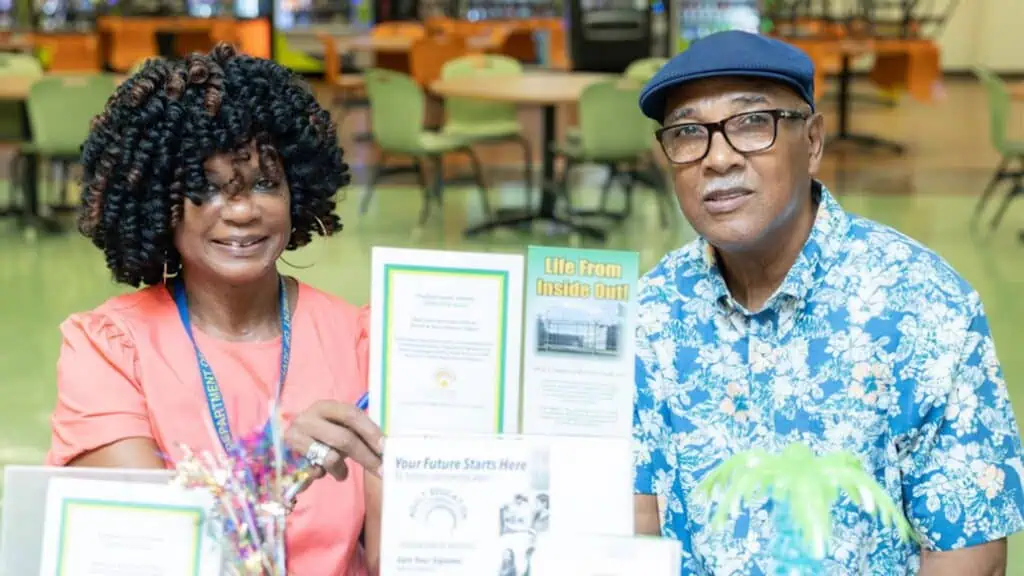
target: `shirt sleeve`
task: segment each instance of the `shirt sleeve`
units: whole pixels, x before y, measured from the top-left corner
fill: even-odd
[[[106,316],[96,312],[71,316],[60,327],[63,339],[57,366],[57,402],[51,418],[51,445],[46,460],[48,465],[63,466],[79,456],[120,440],[136,437],[154,438],[143,392],[135,376],[135,347],[130,338]]]
[[[939,383],[931,382],[915,390],[910,417],[917,419],[917,440],[912,442],[904,467],[903,486],[907,517],[929,549],[945,551],[994,541],[1024,529],[1024,487],[1022,483],[1022,447],[1017,425],[985,315],[975,294],[973,311],[970,315],[960,352],[947,376],[938,375],[943,363],[939,358],[929,368]]]
[[[651,347],[650,339],[644,330],[638,330],[636,341],[636,358],[633,427],[634,461],[635,471],[634,492],[639,495],[665,495],[668,487],[665,483],[670,470],[666,449],[670,435],[670,430],[663,399],[658,397],[657,390],[662,388],[656,384],[661,377],[659,364]]]

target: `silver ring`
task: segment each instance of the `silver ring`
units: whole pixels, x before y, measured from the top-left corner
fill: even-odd
[[[331,448],[324,443],[314,440],[308,449],[305,455],[305,458],[311,465],[323,468],[327,457],[330,452]]]

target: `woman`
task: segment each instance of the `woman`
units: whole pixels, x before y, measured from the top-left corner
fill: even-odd
[[[313,233],[329,235],[341,228],[332,197],[349,179],[330,117],[291,73],[274,63],[240,55],[222,44],[207,55],[193,55],[183,62],[152,61],[120,86],[96,121],[83,148],[84,182],[80,229],[103,253],[116,281],[144,289],[112,299],[90,312],[72,315],[61,327],[64,340],[58,364],[58,402],[52,418],[51,465],[160,468],[181,455],[180,445],[211,451],[266,424],[269,404],[279,392],[288,446],[321,465],[335,478],[314,482],[298,499],[288,523],[288,573],[300,576],[357,575],[375,572],[379,519],[380,431],[354,406],[367,388],[367,312],[278,273],[275,264],[284,251],[307,245]],[[366,553],[358,545],[365,527]]]

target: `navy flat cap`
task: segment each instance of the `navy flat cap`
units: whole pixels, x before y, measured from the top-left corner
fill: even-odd
[[[678,86],[695,80],[719,77],[736,77],[761,78],[782,83],[790,87],[814,109],[814,69],[812,61],[805,52],[789,44],[773,38],[741,31],[726,31],[709,35],[692,43],[686,50],[672,58],[654,75],[641,92],[639,103],[644,115],[659,122],[663,121],[667,97]]]

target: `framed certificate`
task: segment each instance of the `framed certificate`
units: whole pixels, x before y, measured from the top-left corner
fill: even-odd
[[[45,512],[44,537],[40,576],[89,576],[99,574],[136,574],[150,576],[220,576],[221,556],[218,541],[214,538],[208,513],[212,504],[209,495],[203,492],[187,491],[176,486],[59,478],[50,481]]]

